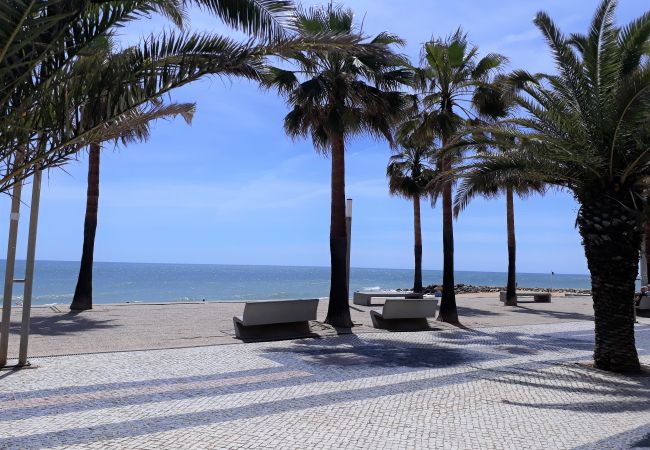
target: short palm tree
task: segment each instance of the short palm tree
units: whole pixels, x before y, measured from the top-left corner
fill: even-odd
[[[460,29],[446,39],[436,39],[425,43],[422,51],[421,62],[422,66],[416,72],[416,88],[421,94],[426,113],[421,123],[424,128],[419,134],[426,136],[428,132],[431,140],[440,138],[442,150],[449,146],[466,121],[476,115],[471,100],[475,89],[489,83],[506,62],[506,58],[497,54],[488,54],[482,58],[478,58],[478,48],[470,45],[465,34]],[[452,194],[453,180],[449,179],[436,184],[436,188],[442,200],[443,229],[443,290],[440,305],[439,320],[454,323],[458,322],[454,288],[454,252]],[[440,152],[437,164],[442,173],[451,173],[455,161],[447,151]]]
[[[459,170],[461,181],[454,200],[454,212],[456,216],[464,209],[475,196],[480,195],[487,198],[492,198],[504,193],[506,198],[506,212],[508,263],[505,306],[517,306],[516,285],[516,245],[514,203],[514,195],[524,198],[534,193],[544,194],[545,190],[545,184],[535,179],[526,178],[517,173],[510,173],[506,178],[492,172],[485,173],[479,169],[463,172]],[[473,126],[488,125],[493,124],[499,120],[513,115],[515,106],[512,87],[507,81],[507,77],[499,75],[493,84],[478,87],[474,92],[473,103],[479,113],[479,117],[473,121]],[[473,158],[480,160],[480,157],[489,156],[495,152],[506,155],[510,153],[519,151],[520,141],[516,139],[502,139],[495,146],[477,145]],[[489,133],[484,142],[490,142]]]
[[[422,244],[421,221],[421,200],[429,195],[428,187],[435,176],[435,171],[429,159],[430,154],[428,146],[420,146],[407,142],[400,142],[401,151],[391,156],[387,168],[387,176],[389,180],[389,190],[392,195],[400,196],[413,202],[414,224],[414,259],[415,257],[413,291],[419,293],[423,291],[422,276]]]
[[[545,190],[545,184],[537,179],[530,179],[518,173],[510,173],[506,176],[496,175],[491,171],[482,171],[480,167],[475,167],[463,174],[454,201],[454,212],[457,216],[460,211],[466,207],[473,198],[479,195],[488,198],[493,198],[505,193],[506,201],[506,217],[508,260],[506,295],[506,306],[517,306],[516,288],[517,284],[516,277],[516,246],[514,200],[515,195],[524,198],[535,193],[543,194]],[[509,153],[519,151],[515,143],[512,147],[499,146],[495,151],[507,157]],[[487,155],[483,154],[476,157],[478,159]]]
[[[615,26],[614,17],[617,4],[616,0],[603,0],[596,11],[587,35],[563,35],[547,14],[539,12],[534,21],[545,37],[556,61],[557,75],[537,76],[518,71],[512,79],[520,91],[516,101],[527,115],[513,123],[525,129],[525,133],[510,133],[523,140],[522,151],[496,155],[479,163],[479,169],[484,172],[494,171],[504,177],[513,174],[570,190],[580,205],[577,220],[591,276],[595,318],[595,344],[594,359],[596,367],[609,371],[632,372],[640,370],[634,335],[634,295],[646,199],[646,181],[650,173],[650,67],[647,54],[650,43],[650,12],[622,27]]]
[[[397,37],[386,33],[381,33],[366,43],[372,52],[308,51],[295,53],[291,59],[296,66],[295,70],[275,68],[267,80],[267,86],[278,90],[287,100],[291,108],[284,122],[286,133],[295,138],[310,136],[317,151],[331,155],[331,222],[330,231],[331,281],[328,312],[326,322],[336,326],[351,327],[346,276],[346,255],[347,243],[345,215],[345,144],[352,136],[363,133],[383,137],[392,143],[392,126],[402,118],[407,106],[407,97],[396,90],[410,80],[411,73],[405,68],[406,60],[391,51],[391,45],[402,43]],[[308,38],[327,33],[342,35],[356,35],[352,11],[331,6],[326,8],[314,8],[300,11],[297,20],[298,35]]]

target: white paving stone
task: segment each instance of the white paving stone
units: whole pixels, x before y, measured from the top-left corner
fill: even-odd
[[[268,343],[41,358],[32,360],[35,369],[0,373],[0,448],[123,448],[332,449],[492,448],[496,449],[601,448],[624,448],[641,445],[650,439],[650,378],[614,376],[575,363],[591,360],[593,323],[581,322],[436,332],[348,335],[330,338]],[[637,326],[637,339],[643,361],[650,365],[650,325]]]

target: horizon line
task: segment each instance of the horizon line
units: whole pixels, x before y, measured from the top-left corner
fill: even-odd
[[[217,266],[263,267],[279,267],[302,268],[325,268],[329,269],[330,265],[300,265],[266,264],[242,264],[214,263],[167,262],[154,262],[132,261],[94,261],[94,263],[117,264],[147,264],[170,265],[194,265]],[[590,273],[564,273],[552,271],[546,272],[519,272],[518,270],[517,274],[546,275],[565,275],[590,276]],[[413,270],[413,268],[375,267],[365,267],[351,266],[351,269],[382,270]],[[78,260],[73,260],[36,259],[35,263],[42,262],[81,263]],[[464,270],[454,270],[455,273],[464,272],[492,273],[497,274],[507,273],[507,271]],[[422,271],[433,271],[442,272],[442,269],[437,269],[423,268]],[[25,263],[25,259],[16,258],[16,262],[20,261]],[[0,263],[6,262],[6,258],[1,258]]]

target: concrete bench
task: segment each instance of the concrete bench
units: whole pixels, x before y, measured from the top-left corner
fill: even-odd
[[[533,297],[533,302],[542,302],[547,303],[551,302],[551,293],[535,292],[516,292],[516,298],[523,297]],[[500,300],[505,303],[506,300],[506,291],[500,291]]]
[[[383,298],[385,302],[381,313],[374,310],[369,312],[375,328],[388,329],[399,329],[404,330],[425,329],[429,328],[427,318],[431,318],[435,317],[438,301],[435,299],[407,299]]]
[[[370,306],[373,298],[398,298],[421,299],[423,298],[423,294],[414,293],[409,291],[397,292],[388,292],[374,291],[372,292],[354,292],[353,297],[353,303],[357,305]]]
[[[300,300],[268,300],[249,302],[245,304],[243,315],[239,317],[235,316],[233,320],[236,337],[243,340],[267,340],[288,339],[312,334],[309,325],[309,320],[316,320],[319,299],[302,299]]]

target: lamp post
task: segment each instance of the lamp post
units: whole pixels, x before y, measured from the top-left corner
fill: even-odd
[[[345,210],[346,217],[347,243],[346,266],[346,286],[349,297],[350,283],[350,259],[351,237],[352,209],[352,199],[346,199],[346,212]]]
[[[649,244],[644,237],[641,248],[641,257],[640,264],[641,268],[640,272],[641,278],[641,285],[644,286],[649,283],[648,276],[648,270],[647,249],[647,245]]]

